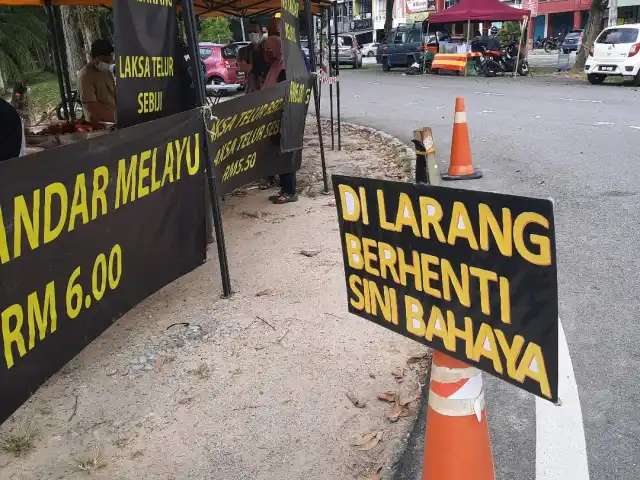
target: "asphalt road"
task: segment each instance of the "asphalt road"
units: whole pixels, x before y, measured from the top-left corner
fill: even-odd
[[[371,126],[392,134],[409,143],[414,128],[428,126],[433,129],[438,159],[444,169],[448,164],[455,96],[465,96],[474,162],[483,172],[485,177],[459,186],[536,197],[552,197],[555,201],[558,257],[560,314],[574,367],[583,414],[590,475],[591,479],[640,479],[640,390],[637,379],[640,363],[638,322],[640,309],[638,261],[640,238],[640,161],[640,93],[633,86],[600,85],[546,78],[469,78],[450,76],[405,76],[392,72],[387,75],[376,69],[345,70],[341,72],[341,112],[344,121]],[[485,374],[488,411],[498,479],[525,480],[536,478],[536,413],[533,397]],[[323,86],[322,114],[328,116],[327,84]],[[571,480],[577,476],[571,471],[559,473],[557,478]]]

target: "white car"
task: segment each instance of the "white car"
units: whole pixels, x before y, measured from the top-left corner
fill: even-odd
[[[635,86],[640,86],[640,24],[627,24],[607,28],[600,33],[589,53],[585,67],[588,81],[592,84],[601,84],[607,76],[620,76],[633,77]]]
[[[376,55],[378,46],[379,46],[379,43],[367,43],[363,45],[362,51],[362,55],[368,57],[373,57]]]

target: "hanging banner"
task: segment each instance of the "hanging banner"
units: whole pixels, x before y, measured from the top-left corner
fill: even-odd
[[[195,110],[87,140],[0,163],[0,338],[3,348],[0,360],[0,424],[10,415],[51,376],[132,307],[170,282],[202,264],[205,258],[204,184],[202,178],[204,126],[201,111]]]
[[[281,142],[280,147],[282,152],[288,152],[301,149],[303,145],[304,129],[311,92],[311,88],[313,79],[307,70],[303,52],[300,43],[299,21],[300,3],[295,0],[282,0],[281,7],[281,33],[286,71],[286,79],[291,82],[286,94],[283,109]]]
[[[524,10],[529,10],[530,12],[530,16],[533,18],[537,16],[538,8],[538,0],[523,0],[521,8]]]
[[[282,133],[280,147],[282,152],[288,152],[301,149],[303,145],[304,131],[309,103],[312,93],[312,87],[313,77],[309,75],[298,80],[291,80],[285,94],[283,109],[282,124]]]
[[[177,44],[175,3],[171,0],[143,1],[114,0],[113,8],[115,35],[117,111],[116,121],[119,129],[182,112],[182,99],[179,75],[182,59],[176,50]]]
[[[337,205],[344,260],[349,312],[371,321],[483,370],[540,397],[558,403],[558,314],[555,233],[552,201],[474,191],[334,175],[332,179]]]
[[[211,110],[217,119],[209,128],[212,147],[210,154],[213,158],[215,177],[220,184],[221,193],[226,194],[239,187],[270,176],[299,170],[301,156],[297,152],[280,153],[280,140],[285,92],[290,89],[290,82],[282,82],[263,90],[251,93],[217,105]],[[305,116],[296,120],[304,124]]]

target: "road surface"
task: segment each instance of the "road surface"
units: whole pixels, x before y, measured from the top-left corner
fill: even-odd
[[[484,179],[464,183],[464,187],[555,199],[557,237],[560,314],[574,370],[578,391],[566,393],[566,414],[557,415],[535,405],[534,397],[484,374],[494,454],[499,480],[581,480],[587,477],[586,468],[577,467],[587,455],[590,479],[640,479],[640,391],[636,378],[640,369],[638,321],[640,281],[638,255],[640,240],[640,163],[637,158],[640,150],[640,93],[631,86],[606,85],[598,86],[542,77],[521,79],[501,78],[490,79],[447,76],[408,76],[371,69],[341,70],[341,108],[344,121],[371,126],[410,142],[413,128],[432,126],[439,161],[444,169],[448,163],[455,96],[465,96],[474,162],[484,173]],[[566,459],[564,471],[545,471],[555,454]],[[581,416],[585,425],[586,455],[580,451]],[[328,117],[328,87],[324,84],[322,113]],[[572,373],[565,368],[563,379],[568,383]]]

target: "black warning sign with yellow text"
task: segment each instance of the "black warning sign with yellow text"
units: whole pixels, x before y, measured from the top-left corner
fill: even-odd
[[[117,111],[116,121],[119,129],[182,112],[182,96],[180,89],[181,56],[177,53],[176,13],[174,0],[141,1],[129,0],[114,0],[113,5],[114,25],[115,35]]]
[[[303,52],[300,43],[299,17],[300,13],[300,3],[295,0],[281,0],[281,33],[286,71],[286,78],[290,82],[286,94],[283,107],[282,131],[280,147],[282,152],[288,152],[301,149],[303,144],[305,121],[311,94],[312,78],[307,70]]]
[[[332,179],[337,204],[350,312],[468,363],[542,398],[557,402],[558,368],[558,321],[557,278],[553,206],[551,201],[491,193],[334,175]]]
[[[239,97],[231,101],[218,104],[212,110],[216,118],[209,129],[212,146],[210,154],[213,159],[216,180],[220,183],[222,195],[228,193],[239,187],[272,175],[292,172],[300,168],[298,155],[294,153],[280,153],[280,139],[285,91],[289,88],[289,82],[282,82],[263,90]],[[298,121],[304,123],[304,117]]]
[[[152,293],[201,264],[205,257],[204,186],[202,178],[204,127],[201,111],[195,110],[0,164],[0,343],[0,423],[10,415],[52,375],[127,311]]]

